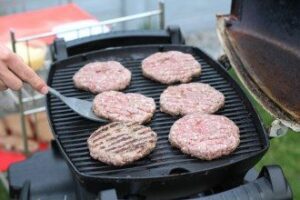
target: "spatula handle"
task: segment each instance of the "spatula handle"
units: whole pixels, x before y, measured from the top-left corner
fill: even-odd
[[[50,87],[48,87],[49,92],[53,95],[59,98],[64,101],[66,97],[61,94],[61,93],[54,89]]]

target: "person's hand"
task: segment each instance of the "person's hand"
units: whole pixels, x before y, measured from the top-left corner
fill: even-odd
[[[9,88],[13,90],[19,90],[23,87],[23,82],[25,82],[31,85],[34,89],[43,94],[46,94],[48,91],[48,87],[44,81],[35,73],[33,69],[32,69],[23,62],[22,58],[21,58],[5,46],[0,44],[0,92]]]

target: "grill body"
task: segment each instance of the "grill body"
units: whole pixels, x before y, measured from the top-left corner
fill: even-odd
[[[57,199],[94,199],[115,200],[119,199],[156,200],[158,199],[163,200],[177,199],[210,200],[228,199],[233,200],[242,200],[259,199],[263,200],[272,199],[292,199],[292,193],[282,171],[279,166],[267,166],[263,168],[259,175],[254,169],[249,170],[242,182],[243,185],[231,182],[226,184],[222,183],[215,188],[211,188],[207,191],[197,190],[197,185],[187,185],[182,183],[174,187],[161,187],[161,185],[155,184],[156,187],[142,187],[140,191],[136,186],[133,190],[115,190],[104,186],[93,192],[89,192],[81,186],[70,171],[65,161],[57,148],[57,144],[53,140],[51,149],[41,152],[35,154],[25,161],[13,164],[9,169],[8,174],[10,193],[10,198],[23,200],[36,199],[50,200]]]
[[[201,189],[208,188],[221,182],[232,176],[241,177],[263,156],[269,145],[267,136],[253,107],[234,80],[228,75],[222,67],[199,49],[183,45],[141,45],[143,46],[123,47],[85,53],[56,62],[51,67],[48,78],[48,84],[59,91],[64,95],[92,101],[94,94],[76,89],[71,78],[77,70],[88,62],[97,61],[115,60],[120,62],[132,72],[132,81],[130,85],[124,92],[137,92],[154,98],[157,105],[157,110],[152,121],[149,125],[158,135],[157,147],[150,155],[126,167],[113,167],[92,159],[89,154],[86,140],[93,131],[103,124],[90,121],[79,116],[54,97],[47,95],[47,107],[50,124],[59,147],[70,167],[78,179],[91,190],[96,189],[95,183],[105,183],[107,187],[123,188],[130,187],[135,189],[134,185],[149,184],[173,184],[177,187],[181,184],[198,184]],[[209,84],[225,94],[225,106],[217,114],[225,115],[235,122],[240,128],[241,142],[238,148],[231,155],[212,161],[203,161],[183,154],[178,149],[172,148],[168,141],[169,129],[177,118],[172,117],[159,111],[159,97],[161,93],[167,86],[150,80],[143,77],[140,66],[143,59],[153,53],[166,51],[176,50],[191,54],[202,64],[202,76],[193,80]]]

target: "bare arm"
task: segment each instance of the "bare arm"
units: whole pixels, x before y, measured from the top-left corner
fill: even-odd
[[[22,59],[5,46],[0,44],[0,91],[5,90],[9,88],[13,90],[19,90],[23,87],[23,82],[25,82],[29,84],[37,91],[43,94],[45,94],[48,92],[48,88],[45,82],[35,73],[33,69],[32,69],[24,63]]]

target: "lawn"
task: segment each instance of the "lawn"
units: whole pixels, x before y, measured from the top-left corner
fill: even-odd
[[[0,179],[0,200],[5,200],[9,199],[8,193],[4,187]]]
[[[294,197],[294,199],[300,199],[300,133],[292,132],[294,131],[289,130],[287,134],[281,137],[277,138],[273,138],[270,143],[270,148],[266,154],[260,162],[256,166],[259,171],[263,165],[267,165],[276,164],[281,166],[292,189]],[[268,129],[273,119],[257,102],[252,99],[252,101],[262,120],[264,124]]]
[[[294,131],[289,130],[287,134],[279,138],[275,138],[271,140],[269,149],[263,158],[256,166],[257,169],[260,170],[262,166],[267,165],[271,165],[275,164],[281,166],[292,189],[294,197],[294,199],[300,199],[300,133],[292,132]],[[274,119],[272,117],[249,93],[242,85],[242,88],[245,92],[251,101],[258,113],[263,122],[264,126],[268,129]],[[232,69],[228,72],[239,84],[241,87],[241,83]]]
[[[294,197],[294,199],[300,199],[300,144],[300,134],[298,133],[289,132],[287,135],[279,138],[272,139],[271,141],[270,148],[266,155],[263,158],[257,165],[257,169],[259,169],[264,165],[277,164],[281,166],[292,189]]]

